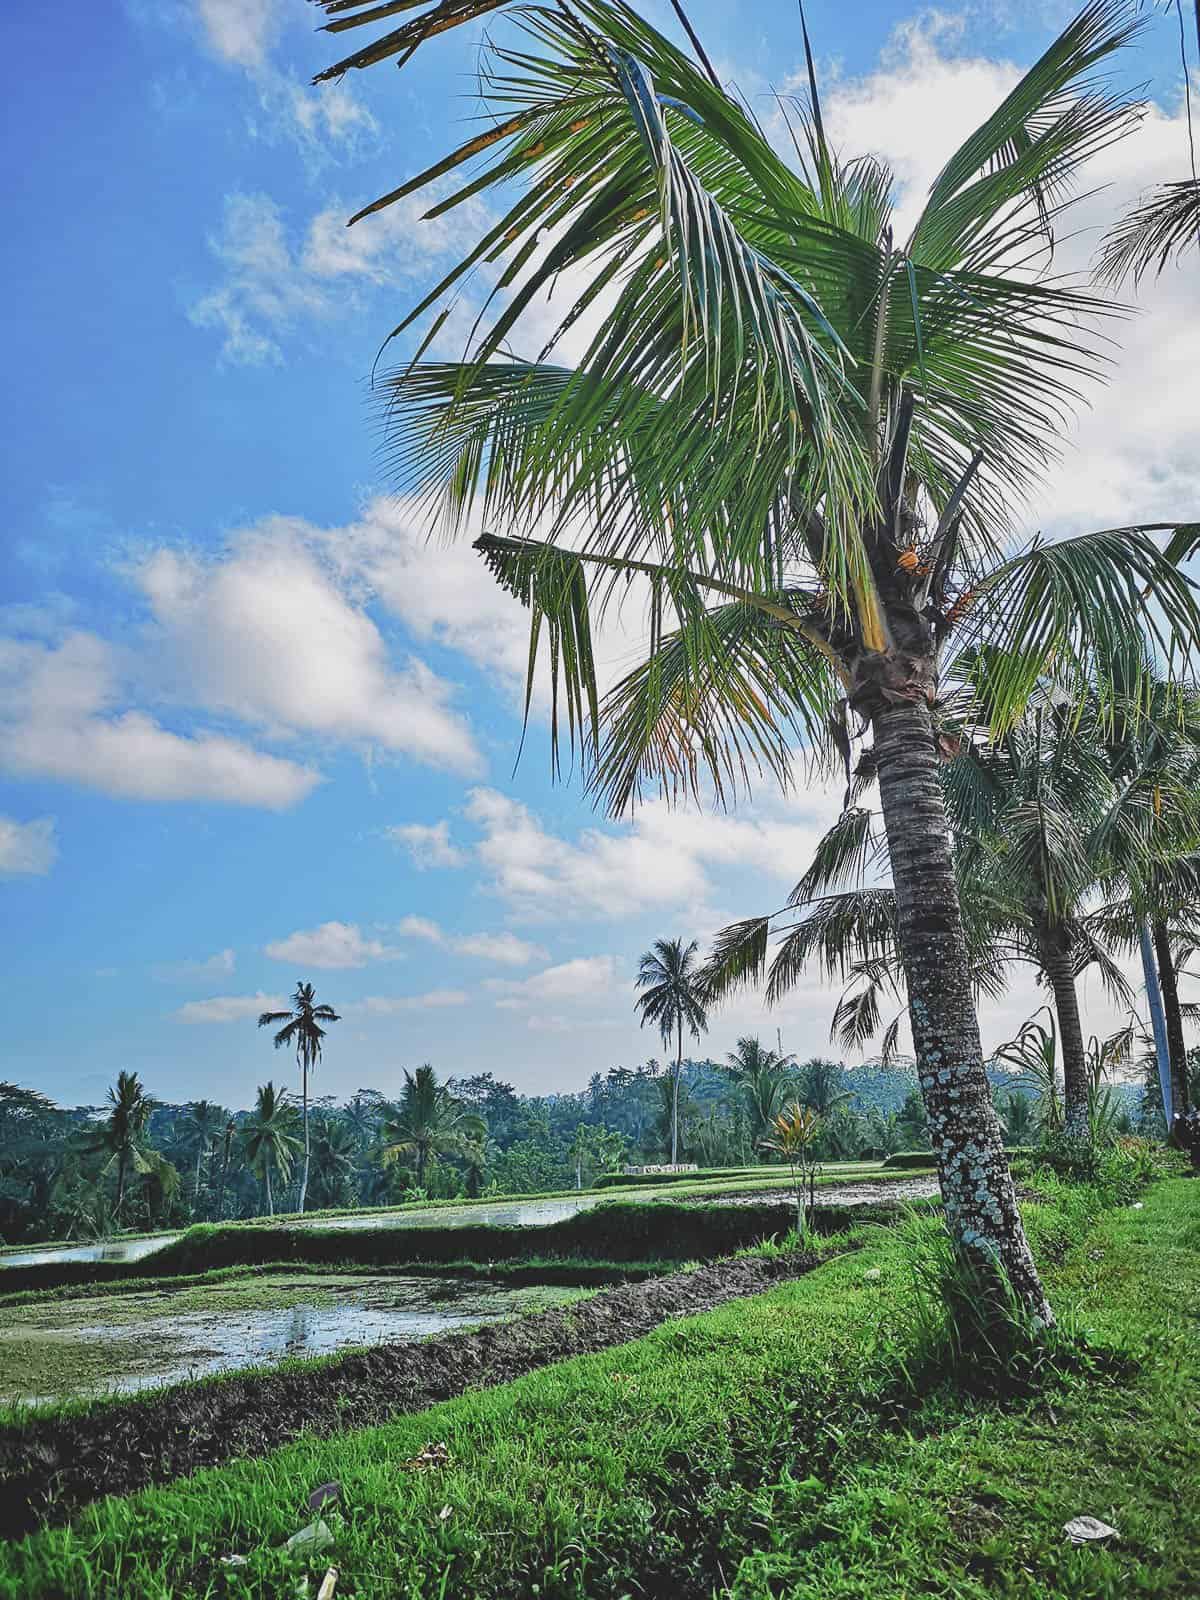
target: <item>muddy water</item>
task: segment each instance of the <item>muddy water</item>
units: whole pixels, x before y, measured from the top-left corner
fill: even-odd
[[[328,1279],[288,1275],[241,1285],[218,1286],[205,1292],[165,1291],[33,1305],[10,1311],[0,1332],[0,1399],[36,1402],[86,1394],[121,1393],[242,1368],[269,1365],[286,1358],[318,1356],[351,1346],[413,1342],[426,1336],[579,1299],[582,1291],[549,1287],[513,1287],[470,1280],[396,1277]]]

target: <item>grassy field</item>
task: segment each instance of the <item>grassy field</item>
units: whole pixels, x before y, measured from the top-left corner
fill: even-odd
[[[705,1315],[669,1323],[650,1336],[600,1355],[579,1358],[378,1428],[294,1444],[266,1458],[211,1470],[168,1488],[92,1506],[68,1528],[50,1530],[0,1552],[0,1593],[147,1596],[291,1594],[302,1571],[338,1564],[341,1597],[625,1596],[634,1593],[882,1600],[921,1594],[1095,1600],[1195,1596],[1200,1557],[1200,1497],[1178,1491],[1200,1481],[1196,1396],[1200,1389],[1200,1183],[1175,1179],[1147,1190],[1143,1209],[1108,1212],[1084,1235],[1077,1217],[1049,1204],[1027,1212],[1057,1303],[1094,1341],[1132,1357],[1127,1372],[1057,1378],[1034,1398],[1005,1405],[962,1398],[922,1373],[922,1331],[905,1254],[913,1238],[885,1234],[798,1282]],[[329,1478],[342,1482],[342,1501],[326,1515],[334,1544],[307,1564],[279,1548],[307,1519],[307,1493]],[[1069,1547],[1061,1525],[1082,1512],[1115,1525],[1121,1537],[1104,1546]],[[422,1452],[432,1442],[445,1447],[445,1462],[423,1471]]]

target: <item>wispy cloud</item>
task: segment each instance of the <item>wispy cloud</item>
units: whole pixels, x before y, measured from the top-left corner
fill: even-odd
[[[9,816],[0,815],[0,876],[44,875],[51,869],[58,857],[58,848],[55,836],[55,820],[51,817],[39,818],[23,823]]]
[[[221,996],[187,1002],[174,1013],[176,1020],[182,1023],[192,1025],[233,1023],[257,1016],[264,1012],[284,1009],[287,1004],[286,997],[257,991],[254,995]]]
[[[282,939],[266,944],[265,954],[273,960],[292,963],[300,967],[313,967],[325,969],[346,969],[359,968],[374,962],[404,960],[404,952],[384,945],[381,941],[365,937],[357,924],[330,921],[310,930],[299,930]]]

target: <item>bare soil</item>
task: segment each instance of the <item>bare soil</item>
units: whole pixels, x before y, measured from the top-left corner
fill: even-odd
[[[470,1388],[503,1383],[555,1361],[615,1346],[646,1334],[672,1316],[696,1314],[810,1271],[823,1258],[800,1254],[726,1261],[606,1291],[574,1305],[408,1345],[383,1345],[290,1369],[167,1388],[126,1401],[111,1401],[79,1413],[36,1415],[0,1428],[0,1537],[17,1537],[43,1522],[60,1521],[103,1495],[123,1495],[233,1459],[260,1457],[305,1433],[323,1436],[379,1424],[453,1397]]]

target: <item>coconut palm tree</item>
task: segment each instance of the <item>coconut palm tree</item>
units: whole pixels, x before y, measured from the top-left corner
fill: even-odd
[[[289,1010],[262,1013],[258,1020],[258,1027],[282,1025],[274,1035],[274,1047],[294,1046],[302,1078],[303,1134],[303,1164],[301,1177],[298,1210],[304,1212],[308,1185],[310,1156],[308,1079],[310,1070],[320,1061],[326,1030],[320,1024],[340,1021],[340,1017],[329,1005],[317,1003],[314,985],[299,981]]]
[[[198,1211],[201,1179],[201,1169],[204,1158],[210,1151],[228,1119],[227,1111],[206,1099],[189,1103],[184,1121],[182,1142],[184,1149],[195,1149],[192,1198],[194,1212]]]
[[[684,1029],[697,1041],[707,1029],[707,1018],[701,995],[697,942],[693,940],[686,947],[681,939],[656,940],[654,946],[641,957],[636,983],[641,992],[634,1001],[643,1027],[649,1023],[657,1026],[665,1047],[669,1048],[674,1038],[676,1045],[676,1059],[671,1076],[670,1159],[673,1166],[678,1161],[679,1083],[682,1066]]]
[[[481,1194],[486,1170],[501,1151],[485,1133],[475,1136],[463,1135],[458,1148],[458,1154],[463,1164],[465,1176],[465,1191],[468,1198],[476,1198]]]
[[[85,1141],[84,1148],[91,1154],[107,1154],[109,1158],[102,1169],[106,1173],[116,1167],[117,1181],[114,1217],[118,1223],[122,1220],[129,1172],[146,1173],[152,1170],[146,1135],[151,1114],[157,1103],[146,1092],[137,1074],[121,1070],[115,1085],[108,1088],[107,1097],[111,1108],[103,1123]]]
[[[1051,458],[1079,383],[1099,370],[1098,322],[1108,308],[1082,286],[1039,270],[1085,160],[1133,127],[1137,109],[1102,76],[1140,24],[1121,0],[1092,0],[943,166],[908,237],[895,232],[892,174],[875,158],[844,160],[829,143],[811,70],[808,108],[781,107],[796,153],[787,160],[717,76],[689,26],[693,57],[618,0],[561,0],[517,9],[518,45],[492,45],[482,76],[484,131],[358,214],[376,212],[481,157],[472,180],[436,203],[437,215],[497,188],[507,211],[398,327],[438,307],[426,343],[383,386],[387,448],[397,481],[462,530],[480,513],[491,530],[477,545],[494,577],[531,609],[530,680],[546,643],[554,681],[550,750],[557,765],[561,723],[582,744],[595,796],[619,813],[647,787],[730,796],[757,771],[788,783],[798,747],[848,749],[847,708],[871,731],[890,849],[910,1017],[951,1232],[964,1252],[999,1267],[1037,1318],[1051,1317],[1025,1238],[987,1084],[937,765],[939,688],[952,654],[987,643],[990,715],[1002,727],[1051,663],[1064,678],[1103,681],[1112,657],[1137,651],[1148,629],[1163,648],[1198,631],[1200,616],[1185,580],[1142,526],[1015,548],[1007,543],[1008,507]],[[646,597],[651,648],[600,704],[591,627],[634,583]],[[433,35],[503,8],[503,0],[444,0],[329,67],[323,78],[413,54]],[[422,361],[430,337],[444,329],[456,285],[477,264],[494,273],[497,293],[463,362]],[[561,289],[560,323],[535,362],[512,359],[508,340],[519,318],[554,283]],[[551,360],[555,344],[585,314],[599,325],[576,369]],[[321,0],[339,33],[394,10],[352,0]]]
[[[823,1120],[830,1118],[839,1108],[854,1098],[853,1091],[843,1088],[844,1070],[841,1064],[822,1058],[812,1058],[797,1070],[797,1094],[801,1104],[816,1112]]]
[[[757,1037],[738,1038],[736,1050],[728,1054],[723,1068],[737,1084],[747,1110],[750,1138],[756,1148],[766,1136],[771,1122],[781,1108],[785,1095],[795,1087],[794,1054],[783,1055],[763,1046]]]
[[[1123,798],[1106,840],[1106,888],[1115,900],[1095,918],[1109,936],[1140,950],[1166,1107],[1170,1099],[1172,1116],[1185,1114],[1190,1107],[1183,1008],[1178,989],[1179,970],[1200,938],[1200,694],[1160,680],[1150,685],[1140,717],[1114,719],[1102,730],[1099,743],[1108,772]]]
[[[416,1187],[423,1188],[430,1158],[443,1154],[460,1153],[465,1140],[477,1142],[487,1137],[484,1120],[466,1109],[451,1093],[447,1085],[438,1082],[432,1065],[423,1064],[412,1075],[405,1068],[402,1095],[385,1120],[383,1156],[386,1161],[408,1156],[413,1159]]]
[[[302,1146],[295,1133],[296,1114],[286,1090],[276,1090],[272,1080],[258,1087],[255,1106],[242,1125],[242,1146],[245,1163],[264,1184],[269,1215],[274,1216],[273,1174],[277,1175],[281,1184],[286,1184],[291,1174],[296,1153]]]

